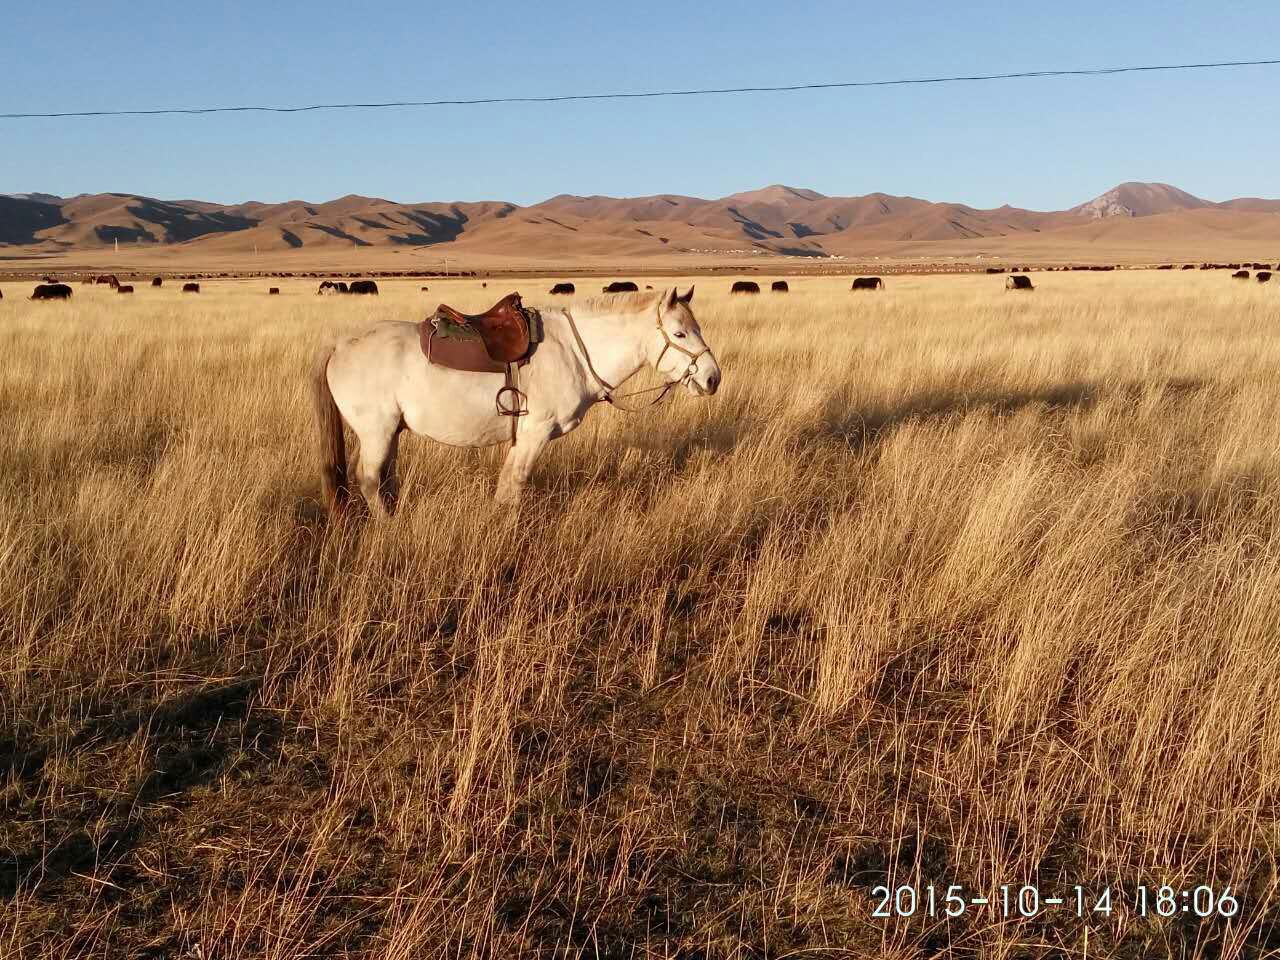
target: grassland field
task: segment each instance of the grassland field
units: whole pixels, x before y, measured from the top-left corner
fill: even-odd
[[[1280,289],[1206,272],[1035,274],[1035,293],[1005,293],[1003,276],[892,277],[885,293],[850,294],[847,278],[791,279],[792,293],[730,298],[730,278],[698,278],[693,307],[725,374],[717,397],[678,396],[644,416],[600,408],[541,460],[518,520],[490,503],[501,450],[457,450],[410,438],[401,446],[402,503],[391,522],[328,525],[318,505],[307,369],[321,341],[387,319],[420,319],[439,301],[478,310],[512,289],[544,305],[547,281],[380,281],[381,296],[320,298],[313,280],[206,281],[199,296],[140,285],[132,297],[78,285],[70,304],[27,302],[28,285],[4,284],[0,318],[0,956],[20,958],[582,957],[753,960],[798,957],[1268,957],[1280,950]],[[1001,884],[1116,895],[1111,914],[1045,909],[1029,919],[976,907],[957,917],[873,917],[879,883],[997,895]],[[1230,885],[1242,908],[1234,919],[1135,915],[1134,889]]]

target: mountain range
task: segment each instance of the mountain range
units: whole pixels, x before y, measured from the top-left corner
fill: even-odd
[[[991,209],[877,193],[851,197],[827,196],[808,189],[777,185],[711,200],[670,194],[631,198],[561,195],[527,207],[501,201],[404,203],[353,195],[322,203],[303,202],[219,204],[195,200],[161,200],[132,194],[108,193],[62,197],[42,193],[0,195],[0,245],[9,259],[116,249],[180,248],[191,255],[225,256],[347,252],[367,248],[461,258],[672,257],[685,255],[835,257],[963,255],[984,251],[1025,250],[1029,257],[1058,249],[1156,250],[1172,238],[1186,242],[1186,255],[1210,255],[1224,244],[1257,251],[1280,250],[1280,200],[1245,198],[1213,203],[1166,184],[1129,182],[1068,210],[1043,212],[1007,206]]]

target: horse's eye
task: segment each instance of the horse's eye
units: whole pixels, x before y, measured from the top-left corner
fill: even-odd
[[[674,333],[674,337],[682,339],[687,337],[686,333],[682,331],[678,331]]]

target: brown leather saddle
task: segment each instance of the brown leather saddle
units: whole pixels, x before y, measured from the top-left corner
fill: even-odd
[[[517,368],[526,365],[542,338],[541,318],[537,311],[523,306],[519,293],[511,293],[483,313],[471,315],[465,314],[445,304],[439,304],[434,314],[420,324],[421,349],[430,363],[458,371],[484,373],[500,373],[505,375],[505,384],[497,393],[495,403],[498,414],[515,418],[525,414],[525,398],[517,384]],[[513,443],[516,421],[512,419]]]
[[[497,302],[488,310],[479,314],[467,315],[445,304],[438,305],[434,319],[438,323],[445,322],[469,329],[479,336],[489,357],[498,363],[515,363],[525,358],[530,348],[530,330],[529,317],[524,308],[519,293],[511,293]]]

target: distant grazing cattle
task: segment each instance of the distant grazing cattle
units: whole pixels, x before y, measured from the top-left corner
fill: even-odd
[[[1232,274],[1232,279],[1241,279],[1246,280],[1251,276],[1248,270],[1241,269]]]
[[[1006,269],[1003,267],[986,267],[986,274],[1001,274],[1006,272]]]
[[[1253,270],[1270,270],[1271,268],[1270,264],[1256,263],[1251,264]]]
[[[576,289],[574,284],[570,282],[558,282],[553,285],[549,292],[552,295],[571,295],[575,293]]]
[[[1258,272],[1256,275],[1256,280],[1261,283],[1268,282],[1272,276],[1271,272],[1263,270]]]
[[[1005,286],[1007,290],[1033,290],[1034,288],[1030,278],[1024,275],[1012,275],[1007,277]]]
[[[424,285],[420,288],[422,292],[426,292],[429,290],[429,286]]]
[[[753,281],[735,281],[731,287],[731,294],[758,294],[760,291],[759,284]]]
[[[879,277],[860,277],[854,279],[851,288],[854,291],[874,291],[883,290],[885,286],[883,279]]]
[[[199,283],[193,282],[188,282],[183,284],[182,291],[184,293],[200,293],[200,287]]]
[[[344,281],[335,281],[325,280],[320,284],[317,293],[325,295],[330,295],[343,294],[349,292],[347,283]]]
[[[280,295],[280,288],[276,287],[269,288],[269,295]]]
[[[1156,268],[1159,270],[1173,270],[1175,265],[1169,264],[1161,265]]]
[[[603,287],[603,293],[638,292],[638,287],[634,282],[626,281],[614,281]]]
[[[113,275],[100,275],[95,278],[95,283],[100,284],[107,284],[113,287],[117,287],[119,284],[117,277]]]
[[[1183,270],[1190,270],[1195,269],[1195,264],[1185,264],[1180,268]]]
[[[121,284],[116,287],[117,294],[132,294],[134,290],[133,286]]]
[[[39,300],[70,299],[72,295],[72,288],[66,284],[58,283],[51,284],[40,284],[36,286],[30,299]]]
[[[346,292],[353,294],[368,294],[377,295],[379,292],[376,282],[372,280],[354,280],[349,283]]]
[[[778,280],[771,283],[771,291],[776,292],[789,292],[789,286],[787,281],[783,280]]]
[[[152,287],[157,288],[162,287],[163,283],[162,277],[157,276],[152,279],[151,284]]]
[[[482,282],[482,288],[487,288],[487,282]]]

